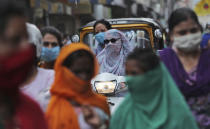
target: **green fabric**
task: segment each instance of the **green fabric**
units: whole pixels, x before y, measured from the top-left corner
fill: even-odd
[[[110,123],[110,129],[198,129],[197,125],[192,114],[189,109],[183,97],[175,84],[175,83],[163,64],[161,63],[157,68],[142,75],[125,77],[127,81],[129,90],[129,94],[122,103],[116,111],[113,116]]]

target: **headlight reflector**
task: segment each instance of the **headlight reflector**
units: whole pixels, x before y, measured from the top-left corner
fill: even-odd
[[[114,93],[117,85],[117,81],[115,80],[111,81],[109,81],[103,82],[99,81],[95,82],[94,86],[95,86],[97,92],[101,94],[107,94]]]

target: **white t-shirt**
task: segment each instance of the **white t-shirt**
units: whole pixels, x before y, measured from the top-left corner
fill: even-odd
[[[54,70],[50,70],[41,68],[38,68],[38,72],[34,80],[34,81],[27,85],[26,85],[20,89],[25,93],[25,94],[29,96],[40,104],[40,108],[41,107],[43,111],[46,111],[47,106],[50,98],[50,94],[49,90],[51,87],[54,80]]]

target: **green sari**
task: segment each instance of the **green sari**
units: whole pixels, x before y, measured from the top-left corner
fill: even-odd
[[[110,129],[198,129],[198,127],[191,112],[179,90],[178,90],[176,85],[168,71],[166,70],[165,66],[161,63],[158,67],[142,75],[134,76],[129,76],[126,78],[128,85],[130,93],[128,95],[116,111],[110,122]]]

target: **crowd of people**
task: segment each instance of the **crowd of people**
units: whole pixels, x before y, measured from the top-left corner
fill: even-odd
[[[34,25],[27,22],[27,18],[25,14],[24,6],[15,0],[0,0],[0,67],[0,129],[108,129],[210,129],[210,70],[210,33],[203,34],[203,30],[194,11],[188,8],[182,8],[174,10],[168,19],[170,46],[162,50],[157,54],[152,48],[136,48],[129,42],[124,34],[119,30],[112,28],[109,22],[103,19],[96,21],[93,27],[95,38],[97,42],[97,47],[96,51],[92,51],[85,43],[71,43],[63,44],[61,32],[53,26],[49,26],[39,29]],[[112,115],[105,96],[98,94],[92,89],[91,81],[97,74],[106,72],[114,74],[118,76],[125,76],[128,87],[128,93],[123,101]]]

